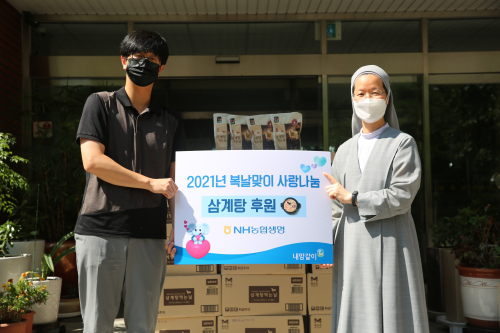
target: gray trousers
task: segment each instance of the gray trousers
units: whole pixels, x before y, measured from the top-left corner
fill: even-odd
[[[122,296],[124,301],[124,320],[128,333],[154,333],[159,305],[159,301],[166,273],[166,263],[165,240],[101,237],[75,234],[77,265],[79,280],[79,289],[81,308],[85,333],[96,333],[113,332],[114,321],[118,313]]]

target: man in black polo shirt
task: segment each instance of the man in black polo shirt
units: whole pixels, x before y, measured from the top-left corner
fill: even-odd
[[[185,150],[186,144],[185,135],[180,115],[151,98],[153,84],[163,70],[169,54],[166,40],[154,32],[142,30],[127,35],[120,45],[122,66],[126,73],[126,86],[117,91],[92,94],[85,104],[77,134],[77,141],[80,145],[84,168],[87,172],[85,193],[75,232],[80,297],[85,333],[96,332],[113,332],[114,322],[123,294],[125,322],[128,332],[154,332],[160,297],[166,273],[165,241],[166,233],[167,199],[172,199],[178,189],[175,183],[175,151]],[[167,250],[175,254],[172,237]]]

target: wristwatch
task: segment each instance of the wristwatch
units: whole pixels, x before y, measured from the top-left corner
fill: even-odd
[[[357,206],[356,202],[358,194],[358,191],[354,191],[352,194],[352,204],[353,206]]]

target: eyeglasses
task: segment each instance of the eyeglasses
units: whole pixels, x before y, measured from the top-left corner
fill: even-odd
[[[134,54],[133,53],[132,58],[140,60],[145,59],[156,64],[160,65],[160,60],[156,57],[145,57],[144,55],[138,54]]]
[[[385,92],[379,90],[375,90],[370,93],[365,93],[359,92],[355,95],[353,95],[353,99],[357,101],[362,100],[366,98],[382,99],[385,93]],[[369,95],[368,96],[368,97],[365,96]]]

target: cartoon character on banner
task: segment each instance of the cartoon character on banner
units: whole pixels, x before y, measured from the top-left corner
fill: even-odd
[[[192,235],[191,240],[187,242],[186,247],[187,252],[194,258],[199,259],[207,255],[211,247],[209,241],[204,237],[210,232],[210,228],[207,223],[200,224],[196,224],[192,223],[188,224],[187,221],[184,221],[184,226],[188,234]]]

